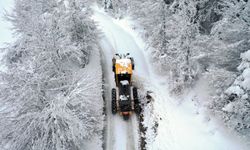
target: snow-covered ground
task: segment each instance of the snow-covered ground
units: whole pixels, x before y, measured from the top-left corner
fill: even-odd
[[[112,70],[112,58],[115,53],[125,53],[129,52],[128,49],[134,49],[135,43],[134,43],[131,48],[131,44],[127,43],[127,39],[129,43],[133,41],[120,27],[115,24],[111,24],[113,19],[109,16],[102,10],[100,10],[97,6],[93,8],[94,12],[93,19],[98,23],[100,30],[102,30],[104,34],[101,38],[100,44],[102,49],[103,57],[102,56],[103,61],[104,69],[103,67],[104,72],[105,88],[106,110],[107,114],[106,122],[105,145],[105,149],[110,150],[112,149],[117,150],[133,150],[138,149],[138,123],[135,115],[132,116],[128,121],[124,121],[122,117],[118,115],[112,115],[111,110],[111,89],[115,87],[114,76]]]
[[[197,113],[197,107],[191,98],[193,94],[187,95],[186,99],[183,104],[178,104],[179,100],[170,97],[168,93],[167,82],[164,77],[156,74],[153,67],[150,64],[148,53],[146,51],[146,43],[137,35],[138,31],[134,30],[134,22],[127,18],[121,20],[117,20],[108,15],[104,10],[95,5],[93,8],[94,12],[93,19],[98,23],[99,29],[103,32],[103,36],[101,38],[101,42],[103,57],[105,79],[107,110],[106,144],[106,149],[114,149],[118,150],[127,149],[137,149],[138,147],[137,122],[135,117],[132,117],[129,122],[125,122],[119,115],[113,116],[110,110],[110,91],[115,85],[111,68],[111,60],[114,53],[125,53],[129,52],[135,59],[135,75],[141,80],[145,81],[144,88],[153,92],[154,102],[153,101],[154,109],[153,111],[158,121],[158,126],[156,138],[147,133],[147,149],[154,150],[225,150],[239,150],[248,149],[234,136],[226,133],[225,129],[218,124],[214,119],[207,119],[205,113]],[[145,112],[145,126],[150,127],[152,119],[148,118],[152,115]]]

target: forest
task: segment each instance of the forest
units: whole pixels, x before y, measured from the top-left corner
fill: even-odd
[[[115,20],[121,20],[128,17],[138,25],[133,28],[139,32],[140,37],[146,44],[146,51],[149,61],[156,72],[167,80],[167,85],[170,96],[180,103],[186,103],[187,95],[191,95],[192,101],[212,118],[216,118],[225,128],[239,137],[244,141],[249,141],[250,135],[250,2],[246,0],[118,0],[49,0],[45,1],[35,0],[14,0],[13,11],[5,13],[5,20],[11,23],[16,40],[0,50],[5,53],[0,63],[5,66],[7,70],[0,70],[0,149],[5,150],[60,150],[103,149],[105,136],[104,132],[106,125],[104,87],[111,86],[104,83],[104,70],[102,44],[101,40],[104,35],[98,26],[101,26],[92,18],[95,11],[92,5],[96,5]],[[158,117],[158,121],[163,118]]]

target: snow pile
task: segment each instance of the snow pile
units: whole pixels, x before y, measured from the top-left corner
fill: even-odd
[[[116,63],[122,66],[123,67],[127,67],[125,68],[129,67],[130,64],[131,66],[131,60],[129,59],[116,59]]]
[[[129,82],[127,80],[123,80],[119,82],[123,85],[129,85]]]

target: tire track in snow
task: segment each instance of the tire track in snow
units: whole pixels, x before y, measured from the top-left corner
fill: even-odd
[[[112,70],[112,58],[115,52],[123,53],[127,53],[128,50],[135,49],[127,43],[130,39],[131,40],[129,35],[117,25],[113,23],[113,19],[104,12],[99,10],[99,8],[93,6],[94,14],[92,18],[98,23],[99,28],[103,33],[103,37],[102,35],[100,43],[102,50],[103,58],[102,62],[103,62],[104,71],[105,87],[106,113],[106,120],[105,143],[105,150],[138,150],[138,122],[134,113],[128,121],[124,121],[122,117],[118,114],[114,115],[111,112],[111,89],[115,87],[114,76]],[[137,46],[133,43],[135,48]]]
[[[104,93],[105,97],[106,117],[105,129],[104,140],[104,149],[108,150],[112,150],[113,148],[114,135],[112,131],[112,130],[114,127],[113,123],[111,122],[112,118],[111,109],[110,103],[111,105],[110,99],[111,101],[111,96],[109,92],[112,88],[111,86],[113,85],[110,85],[111,81],[109,74],[109,69],[110,64],[106,61],[108,56],[107,57],[107,52],[101,51],[102,55],[102,59],[104,82]],[[110,46],[105,44],[106,43],[108,43],[104,39],[100,42],[102,46],[102,49],[106,49]],[[112,51],[109,52],[112,53]]]
[[[112,115],[111,110],[111,98],[110,94],[111,88],[115,86],[112,70],[111,71],[112,65],[111,61],[112,57],[115,52],[125,53],[129,51],[135,60],[136,68],[134,74],[139,76],[141,78],[147,76],[150,84],[151,82],[150,89],[155,92],[155,97],[157,100],[157,112],[165,112],[162,114],[164,121],[160,123],[158,128],[161,129],[161,133],[156,138],[154,143],[148,148],[155,149],[169,149],[173,150],[192,149],[218,149],[218,150],[231,148],[235,150],[237,149],[234,144],[230,144],[231,140],[224,139],[224,136],[219,134],[213,135],[209,135],[210,128],[200,120],[198,120],[188,111],[182,108],[175,106],[164,88],[167,88],[160,83],[158,77],[151,73],[152,67],[145,57],[144,55],[143,48],[136,44],[135,39],[126,29],[126,25],[121,28],[121,24],[117,24],[118,22],[106,14],[106,13],[96,6],[93,7],[94,13],[93,19],[99,23],[100,30],[104,33],[101,43],[103,52],[105,56],[105,77],[107,78],[105,91],[107,108],[106,149],[109,150],[131,150],[138,149],[138,132],[137,134],[138,126],[138,122],[134,114],[127,122],[123,121],[122,117],[118,115]],[[198,140],[203,144],[196,144]],[[165,104],[164,107],[160,105]]]

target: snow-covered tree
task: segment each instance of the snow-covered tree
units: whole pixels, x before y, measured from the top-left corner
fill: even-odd
[[[142,23],[146,30],[146,37],[148,37],[150,44],[154,49],[152,49],[153,58],[156,62],[155,65],[159,66],[161,72],[162,72],[172,79],[171,86],[173,90],[178,93],[182,91],[184,87],[192,85],[193,79],[195,78],[197,70],[196,68],[192,66],[193,61],[191,57],[192,57],[192,49],[190,48],[195,38],[195,36],[198,32],[198,25],[195,21],[196,11],[196,1],[165,1],[161,0],[153,1],[143,0],[145,1],[130,2],[132,3],[130,7],[133,12],[134,10],[135,19],[138,19]]]
[[[170,87],[175,94],[180,93],[196,84],[198,80],[205,80],[211,90],[209,92],[210,96],[208,100],[204,105],[206,106],[219,117],[223,117],[226,124],[240,132],[249,135],[249,117],[246,116],[249,112],[249,91],[246,86],[249,66],[247,62],[247,52],[250,46],[250,20],[249,16],[250,10],[250,1],[246,0],[229,0],[225,1],[221,0],[154,0],[135,0],[131,1],[127,1],[128,12],[142,25],[145,30],[145,37],[151,48],[152,58],[158,70],[170,80]],[[121,8],[125,6],[122,2],[115,6]]]
[[[1,73],[0,98],[0,137],[0,149],[11,149],[15,150],[28,149],[84,149],[86,143],[96,135],[101,136],[103,118],[102,114],[101,71],[100,65],[95,66],[95,68],[88,66],[90,55],[98,55],[96,40],[97,36],[96,31],[95,24],[89,19],[90,13],[88,6],[88,1],[76,0],[71,1],[65,0],[58,1],[56,0],[43,1],[23,0],[16,0],[13,12],[8,18],[13,24],[18,38],[14,44],[6,48],[7,52],[5,59],[5,63],[8,68],[5,73]]]
[[[214,23],[210,33],[207,39],[203,38],[202,50],[205,57],[201,57],[200,61],[206,57],[207,64],[203,60],[203,63],[209,66],[205,66],[207,70],[205,74],[211,83],[210,84],[214,92],[210,93],[211,101],[209,108],[218,116],[223,119],[227,126],[234,130],[238,131],[242,135],[249,137],[250,133],[249,130],[250,124],[248,115],[249,111],[248,87],[246,85],[248,73],[248,52],[250,44],[249,19],[247,14],[249,11],[249,1],[233,1],[224,1],[219,3],[219,9],[217,9],[217,13],[221,15],[221,19]],[[242,62],[240,63],[241,58]]]
[[[236,79],[232,85],[225,91],[225,96],[224,94],[223,99],[226,103],[224,104],[222,109],[224,114],[222,114],[226,117],[224,118],[227,123],[228,126],[240,132],[240,133],[249,137],[250,131],[250,115],[249,117],[250,109],[250,98],[249,100],[250,94],[250,51],[241,54],[242,62],[239,66],[238,68],[241,73]]]

